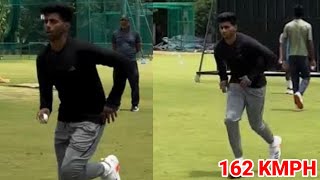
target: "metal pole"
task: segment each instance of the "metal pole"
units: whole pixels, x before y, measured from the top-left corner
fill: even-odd
[[[140,26],[141,28],[140,15],[140,0],[136,0],[135,6],[136,8],[136,31],[140,34],[141,34],[140,29],[141,29]],[[140,50],[141,56],[142,59],[143,57],[143,44],[142,42],[141,52]]]
[[[151,30],[151,29],[148,18],[147,17],[148,14],[145,12],[146,10],[143,6],[142,2],[140,0],[140,6],[142,14],[141,14],[144,18],[147,26],[148,28],[149,34],[150,32],[150,36],[152,39],[153,33],[152,34],[153,30]]]
[[[92,32],[91,23],[91,5],[89,0],[87,0],[88,10],[88,18],[89,20],[88,21],[89,25],[88,23],[89,27],[89,42],[91,42],[91,34],[92,36],[91,30]]]
[[[198,69],[199,73],[201,71],[204,57],[204,55],[206,48],[206,44],[207,38],[210,28],[212,19],[213,11],[213,4],[214,4],[213,0],[212,0],[211,5],[210,11],[209,13],[208,20],[206,28],[206,32],[203,45],[203,51],[201,57],[200,65],[199,66],[199,71]]]
[[[137,27],[136,31],[139,33],[141,33],[140,30],[141,23],[140,20],[140,0],[136,0],[136,29]]]
[[[126,6],[127,4],[127,0],[121,0],[121,6],[122,4],[121,11],[121,15],[127,15],[127,10]]]

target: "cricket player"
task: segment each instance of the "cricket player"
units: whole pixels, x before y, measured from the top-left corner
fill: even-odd
[[[280,51],[285,52],[286,46],[286,41],[290,44],[288,52],[289,62],[289,67],[292,81],[293,85],[294,97],[294,101],[298,109],[304,109],[303,100],[303,96],[309,84],[310,78],[310,66],[313,70],[316,65],[314,49],[313,41],[312,28],[311,24],[302,19],[304,13],[302,5],[296,5],[294,9],[294,19],[285,25],[283,32],[283,41],[284,45],[280,47],[283,49]],[[283,53],[283,59],[287,56]],[[300,76],[302,80],[300,84]]]
[[[223,93],[227,93],[227,104],[225,122],[229,141],[235,158],[243,161],[243,153],[242,149],[239,125],[244,109],[246,110],[251,128],[269,145],[269,159],[280,159],[281,151],[280,146],[282,139],[278,136],[274,136],[272,132],[263,119],[263,114],[266,90],[266,78],[264,74],[266,67],[277,64],[277,57],[267,48],[251,37],[237,31],[236,15],[231,12],[225,12],[218,15],[217,19],[219,26],[220,32],[223,38],[219,41],[215,48],[214,55],[216,62],[220,79],[220,88]],[[227,67],[229,67],[231,72],[231,77],[228,81],[227,71]]]
[[[120,167],[118,158],[114,155],[110,155],[104,158],[102,162],[92,163],[88,162],[93,155],[97,148],[105,127],[106,119],[108,123],[115,120],[116,115],[116,107],[112,101],[108,98],[106,100],[102,84],[96,68],[98,64],[117,68],[123,71],[127,71],[129,64],[126,58],[112,51],[108,51],[97,47],[88,43],[79,41],[69,37],[69,33],[73,14],[73,10],[69,6],[62,4],[51,4],[41,9],[41,13],[44,17],[44,26],[49,42],[48,46],[37,56],[37,74],[40,92],[40,109],[37,115],[37,119],[42,123],[46,123],[52,111],[52,106],[53,94],[52,89],[54,85],[59,93],[60,104],[58,112],[58,118],[54,138],[54,144],[58,168],[58,180],[87,180],[99,177],[104,180],[120,180],[119,169]],[[119,86],[116,81],[113,88],[117,89]]]

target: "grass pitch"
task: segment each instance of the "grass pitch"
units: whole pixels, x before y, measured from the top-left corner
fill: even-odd
[[[55,92],[54,110],[47,125],[41,125],[36,121],[35,116],[38,110],[39,102],[38,89],[34,89],[9,87],[10,84],[33,83],[37,83],[35,64],[35,60],[0,60],[0,76],[12,80],[9,84],[0,84],[0,140],[1,144],[0,153],[0,179],[21,180],[57,180],[56,164],[53,146],[53,135],[56,122],[58,101],[57,94]],[[121,164],[121,173],[122,179],[129,180],[148,180],[152,179],[152,107],[152,97],[153,93],[152,84],[152,63],[140,65],[141,91],[141,99],[140,112],[134,113],[128,111],[131,105],[130,88],[128,84],[124,95],[121,109],[126,109],[119,112],[119,116],[115,123],[106,127],[105,132],[95,155],[91,161],[97,161],[109,154],[114,154],[118,156]],[[107,67],[99,66],[99,72],[104,85],[106,94],[108,94],[112,85],[112,69]]]
[[[226,102],[226,96],[218,89],[218,76],[201,76],[201,83],[195,83],[194,78],[200,62],[200,55],[189,55],[173,53],[155,56],[153,65],[154,79],[154,115],[154,159],[153,163],[154,173],[153,180],[203,180],[222,179],[221,170],[218,166],[218,162],[225,159],[233,160],[233,156],[227,140],[226,129],[224,123],[224,117]],[[313,78],[304,98],[305,110],[301,112],[296,112],[292,96],[284,94],[286,89],[285,77],[268,77],[268,82],[264,118],[274,133],[283,137],[282,151],[282,158],[319,159],[320,155],[320,145],[319,134],[320,96],[318,92],[320,85],[319,79]],[[240,123],[243,149],[245,158],[251,159],[256,163],[259,158],[268,158],[268,146],[260,137],[253,132],[249,126],[246,113]],[[215,65],[211,55],[207,55],[203,66],[204,70],[215,70]],[[300,176],[296,179],[307,179]]]

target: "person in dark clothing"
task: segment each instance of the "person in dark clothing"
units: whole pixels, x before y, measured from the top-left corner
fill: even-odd
[[[235,14],[231,12],[220,13],[217,19],[219,26],[220,32],[223,38],[218,43],[215,48],[214,55],[220,79],[220,88],[224,94],[227,92],[227,105],[225,123],[231,148],[236,159],[243,160],[243,156],[239,126],[239,122],[241,119],[244,109],[246,108],[249,122],[252,129],[266,141],[269,146],[269,159],[279,159],[281,153],[280,149],[281,139],[279,136],[274,136],[273,134],[263,119],[263,111],[265,98],[266,86],[267,82],[264,73],[265,69],[271,64],[277,64],[277,57],[267,48],[251,37],[237,31],[236,18]],[[227,66],[230,68],[231,77],[228,83]]]
[[[37,115],[37,119],[42,123],[46,123],[52,111],[53,91],[53,85],[57,89],[60,102],[58,113],[58,121],[56,127],[54,139],[55,150],[58,167],[58,174],[59,180],[84,180],[93,179],[99,177],[104,180],[120,180],[119,169],[119,161],[116,156],[112,155],[108,156],[98,163],[88,163],[89,159],[93,156],[104,130],[106,122],[114,121],[117,116],[116,111],[116,106],[111,97],[106,99],[101,81],[96,68],[98,64],[116,68],[126,72],[130,65],[125,57],[112,51],[101,49],[91,44],[73,39],[69,36],[70,23],[73,15],[73,9],[64,4],[51,4],[41,9],[41,13],[44,21],[44,27],[49,40],[48,46],[38,55],[36,63],[40,95],[40,109]],[[119,86],[116,80],[113,86],[117,91]]]
[[[121,82],[121,86],[118,90],[112,89],[110,95],[116,94],[118,98],[113,100],[119,108],[120,107],[121,97],[125,89],[126,83],[126,79],[128,79],[131,89],[131,112],[135,112],[139,111],[139,103],[140,99],[139,86],[139,74],[138,65],[136,59],[136,55],[141,49],[141,39],[138,33],[131,30],[128,17],[124,15],[120,20],[120,29],[114,32],[112,38],[113,50],[120,53],[125,56],[130,62],[130,69],[125,72],[117,68],[114,68],[114,72],[113,77],[115,81]]]

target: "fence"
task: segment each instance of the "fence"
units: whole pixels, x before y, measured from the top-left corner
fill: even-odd
[[[62,2],[67,3],[75,8],[75,16],[72,22],[71,36],[90,42],[106,48],[111,48],[111,38],[114,31],[119,28],[119,20],[122,14],[127,14],[130,20],[131,26],[134,30],[140,33],[142,41],[142,56],[152,56],[153,49],[152,34],[152,29],[150,26],[153,21],[152,11],[144,7],[144,1],[138,0],[121,0],[117,1],[111,0],[67,0]],[[43,28],[43,24],[40,18],[40,8],[52,1],[50,0],[42,0],[41,2],[34,0],[1,0],[0,9],[0,55],[3,59],[11,57],[25,57],[24,55],[30,56],[38,53],[43,46],[47,42]]]
[[[304,18],[306,20],[313,26],[313,37],[316,54],[318,62],[318,72],[320,63],[319,59],[320,57],[319,52],[320,54],[320,8],[320,0],[218,0],[217,9],[218,13],[225,11],[231,11],[236,13],[238,20],[238,24],[239,30],[254,37],[261,42],[267,46],[277,54],[278,54],[279,44],[279,37],[282,31],[285,24],[290,21],[293,17],[293,9],[295,4],[300,4],[304,6],[305,15]]]

